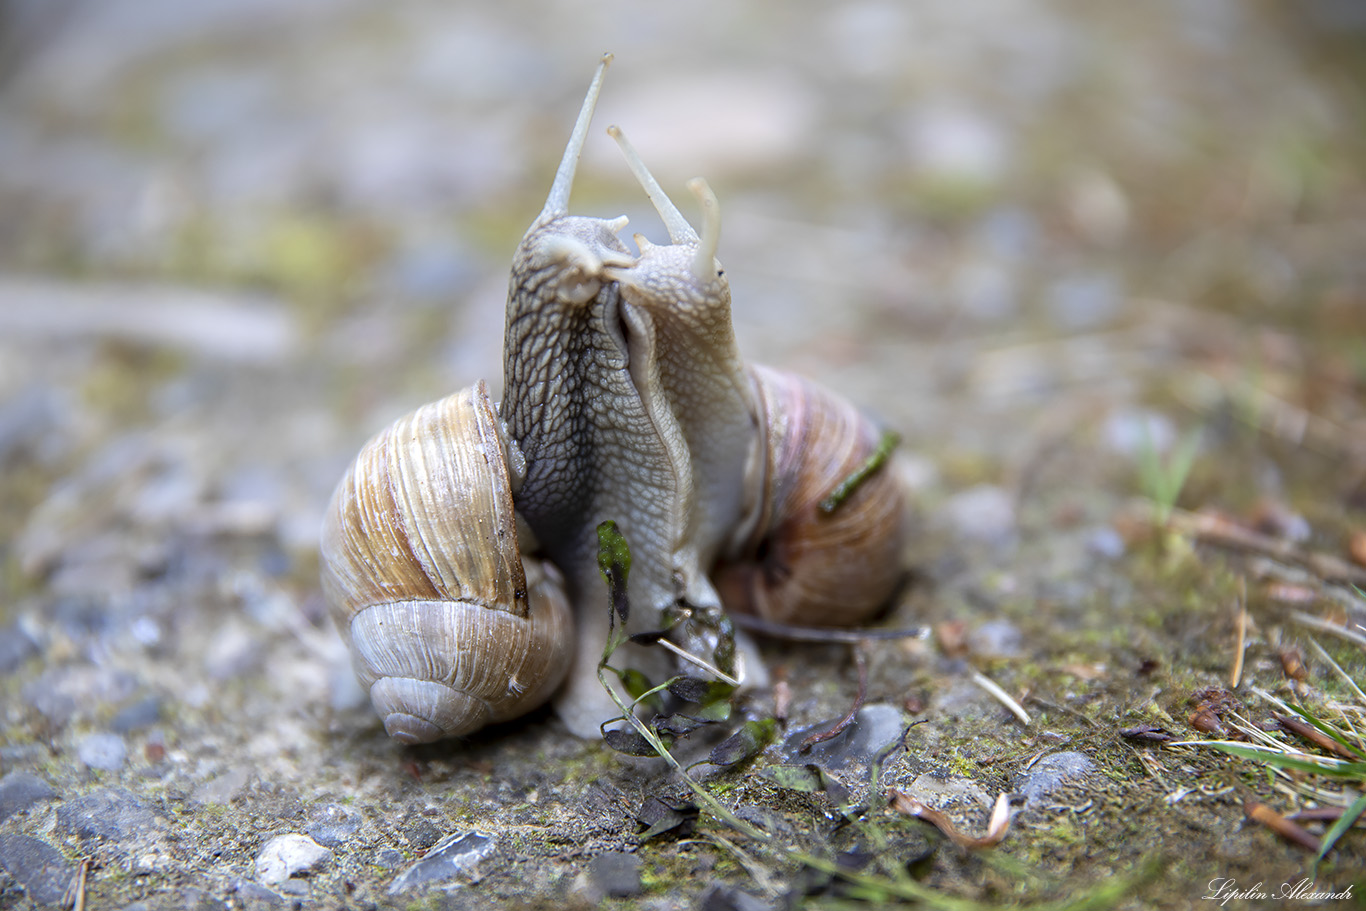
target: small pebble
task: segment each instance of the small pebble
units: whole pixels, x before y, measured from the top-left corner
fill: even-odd
[[[493,836],[475,831],[451,834],[432,847],[425,856],[396,877],[388,890],[390,895],[416,889],[425,889],[450,883],[475,883],[482,877],[481,865],[496,852],[496,842]]]
[[[1095,768],[1094,763],[1084,754],[1072,750],[1045,756],[1017,776],[1014,789],[1032,802],[1037,800],[1056,790],[1067,782],[1082,779]]]
[[[309,815],[309,821],[306,829],[307,833],[319,843],[328,847],[335,847],[346,842],[359,831],[362,820],[360,813],[347,807],[335,804],[331,804],[314,808]]]
[[[842,769],[854,765],[868,765],[885,749],[898,741],[902,735],[904,720],[900,711],[892,705],[881,703],[862,707],[849,727],[831,739],[816,744],[806,751],[800,751],[801,745],[811,734],[830,730],[839,719],[832,719],[797,730],[785,740],[782,749],[785,762],[801,765],[815,763],[827,769]]]
[[[641,863],[639,857],[622,852],[609,852],[593,858],[589,865],[589,875],[594,885],[605,895],[611,897],[626,897],[638,894],[642,890],[641,875]]]
[[[248,909],[262,909],[285,908],[289,906],[289,902],[286,898],[274,891],[260,884],[247,880],[238,880],[233,887],[233,891],[237,899],[237,903]]]
[[[251,769],[245,766],[226,771],[196,786],[191,794],[190,798],[193,803],[204,805],[227,805],[244,790],[251,777]]]
[[[279,884],[296,875],[314,871],[331,857],[331,852],[307,836],[293,833],[272,838],[263,848],[256,861],[257,876],[260,881],[269,885]]]
[[[1102,325],[1116,317],[1123,302],[1123,298],[1113,277],[1102,274],[1083,274],[1064,277],[1052,285],[1047,292],[1048,305],[1055,322],[1059,327],[1069,331],[1078,331]]]
[[[6,774],[0,781],[0,822],[38,802],[52,799],[57,796],[55,790],[44,780],[33,774],[17,771]]]
[[[113,733],[94,733],[81,740],[77,747],[77,757],[88,767],[104,771],[116,771],[122,767],[126,759],[127,749],[122,737]]]
[[[1103,433],[1106,444],[1115,452],[1136,459],[1145,454],[1159,454],[1167,452],[1175,442],[1177,434],[1175,426],[1169,418],[1159,413],[1142,409],[1127,409],[1114,412],[1106,420],[1103,426]]]
[[[1096,556],[1113,560],[1123,556],[1126,549],[1124,538],[1114,527],[1107,525],[1096,527],[1087,533],[1085,539],[1085,545],[1088,552]]]
[[[992,807],[992,798],[978,783],[970,779],[955,777],[944,778],[926,773],[920,775],[905,789],[908,794],[927,804],[941,809],[952,806],[976,806],[987,808]]]
[[[12,673],[31,657],[39,653],[37,646],[18,623],[14,623],[0,632],[0,674]]]
[[[38,905],[53,905],[61,901],[75,871],[60,851],[48,843],[37,838],[23,835],[0,835],[0,864],[23,888],[31,900]]]
[[[57,726],[63,726],[75,718],[93,716],[104,706],[121,703],[134,693],[137,685],[134,677],[126,672],[101,667],[77,666],[49,668],[23,685],[19,694],[25,701]]]
[[[86,840],[94,838],[118,842],[159,827],[161,823],[157,816],[137,797],[124,789],[100,789],[68,801],[57,809],[57,825],[59,830]]]
[[[158,696],[149,696],[127,706],[116,714],[110,722],[111,729],[117,733],[127,733],[151,726],[158,722],[161,714],[162,702]]]
[[[1009,621],[1004,619],[990,620],[969,630],[966,643],[969,652],[980,657],[997,658],[1017,657],[1022,654],[1023,634],[1019,628]]]
[[[750,893],[714,882],[701,896],[697,906],[700,911],[768,911],[773,907],[767,901]]]
[[[951,528],[963,538],[996,546],[1008,545],[1014,542],[1016,535],[1016,519],[1013,499],[1007,491],[999,487],[988,485],[980,485],[952,496],[944,505],[942,514]]]
[[[396,869],[404,864],[406,860],[402,852],[394,848],[386,847],[377,851],[373,857],[373,862],[377,865],[387,869]]]

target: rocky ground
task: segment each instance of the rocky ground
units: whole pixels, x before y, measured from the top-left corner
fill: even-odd
[[[1366,158],[1362,130],[1366,18],[1350,0],[1281,5],[1182,0],[1098,6],[1066,0],[546,5],[529,21],[512,8],[422,0],[377,5],[348,0],[7,0],[0,16],[0,907],[175,908],[576,906],[762,909],[919,896],[933,906],[1084,900],[1101,907],[1198,907],[1217,879],[1243,889],[1311,879],[1320,891],[1366,895],[1366,834],[1349,831],[1324,858],[1266,825],[1267,815],[1349,800],[1338,784],[1178,743],[1270,727],[1273,741],[1315,749],[1276,725],[1274,697],[1363,730],[1366,653],[1348,634],[1366,618]],[[720,195],[737,330],[747,356],[824,379],[903,433],[901,470],[917,496],[912,582],[882,626],[930,626],[931,636],[866,645],[866,706],[846,733],[805,753],[799,743],[850,709],[860,676],[850,646],[764,643],[767,662],[791,693],[784,727],[753,761],[691,770],[743,827],[702,808],[670,766],[573,739],[548,711],[448,744],[406,749],[388,741],[356,683],[317,586],[317,528],[330,491],[365,438],[405,411],[501,370],[502,309],[511,249],[539,208],[595,60],[615,51],[597,123],[621,123],[668,190],[703,173]],[[605,135],[587,149],[573,208],[664,235]],[[968,835],[984,834],[998,793],[1011,793],[1011,827],[997,847],[965,847],[886,802],[889,788],[946,811]],[[766,689],[740,703],[730,729],[679,742],[680,758],[699,761],[740,719],[773,717],[776,695]],[[792,858],[790,846],[861,871],[855,884]],[[1028,711],[1027,724],[979,684],[985,677]],[[810,763],[850,792],[805,778]]]

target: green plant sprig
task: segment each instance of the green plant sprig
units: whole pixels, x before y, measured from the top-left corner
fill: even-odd
[[[633,710],[640,700],[667,688],[676,678],[652,688],[628,704],[606,676],[609,671],[620,678],[623,673],[609,664],[612,654],[628,638],[624,631],[625,619],[629,610],[625,595],[626,573],[621,567],[629,568],[629,548],[615,523],[608,521],[599,526],[599,562],[609,589],[609,610],[623,617],[622,630],[617,632],[614,623],[597,670],[598,681],[620,711],[621,716],[652,749],[675,770],[695,798],[723,823],[773,854],[840,879],[852,885],[857,893],[874,900],[884,900],[890,897],[920,902],[943,911],[985,911],[996,906],[947,895],[916,882],[904,869],[891,878],[841,868],[835,860],[810,853],[795,846],[781,844],[770,834],[741,818],[704,788],[673,755],[656,731],[635,715]],[[1154,875],[1159,868],[1155,862],[1150,862],[1133,878],[1113,881],[1074,901],[1034,905],[1035,911],[1088,911],[1092,908],[1111,908],[1117,899]],[[875,843],[886,844],[881,838]]]

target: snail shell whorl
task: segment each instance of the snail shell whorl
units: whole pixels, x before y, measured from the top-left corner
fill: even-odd
[[[473,732],[486,724],[519,716],[544,701],[564,677],[571,655],[572,617],[557,569],[520,555],[508,468],[496,415],[483,382],[407,415],[367,443],[334,494],[324,524],[322,543],[323,590],[352,652],[353,665],[392,737],[408,744]]]
[[[758,397],[766,456],[761,511],[756,528],[737,556],[720,564],[713,577],[727,609],[799,626],[844,626],[866,621],[887,605],[903,578],[901,558],[905,540],[905,497],[898,477],[885,467],[869,477],[831,514],[820,512],[819,503],[876,451],[882,434],[876,424],[845,399],[801,376],[760,366],[749,367]]]

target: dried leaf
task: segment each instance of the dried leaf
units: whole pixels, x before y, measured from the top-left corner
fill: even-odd
[[[681,713],[673,713],[666,715],[656,715],[649,723],[651,728],[662,735],[677,736],[685,736],[702,726],[713,723],[706,719],[698,718]]]
[[[700,678],[687,676],[679,676],[668,683],[668,691],[673,695],[681,700],[700,704],[706,701],[711,687],[711,682]]]
[[[1145,724],[1123,729],[1119,733],[1125,739],[1142,742],[1166,743],[1174,739],[1172,735],[1160,726],[1151,724]]]
[[[840,807],[848,806],[850,800],[849,790],[841,782],[830,775],[822,768],[810,763],[806,768],[813,771],[819,778],[822,787],[833,804]]]
[[[625,727],[607,730],[603,735],[604,742],[613,750],[628,755],[643,757],[658,756],[657,752],[653,745],[638,732],[632,728]]]
[[[986,836],[980,838],[972,837],[960,831],[946,815],[924,804],[907,794],[892,788],[889,792],[889,806],[898,811],[922,819],[930,823],[962,848],[973,849],[990,847],[1000,843],[1008,832],[1010,823],[1009,798],[1004,792],[998,797],[989,822]]]
[[[663,800],[657,797],[650,797],[645,802],[637,815],[638,822],[647,828],[639,837],[643,842],[664,834],[669,834],[679,837],[686,837],[692,833],[693,827],[699,815],[699,810],[697,806],[687,802],[675,804]]]
[[[770,743],[775,735],[777,726],[776,721],[771,718],[758,721],[748,721],[742,727],[712,750],[708,760],[712,764],[720,766],[731,766],[757,755]]]

